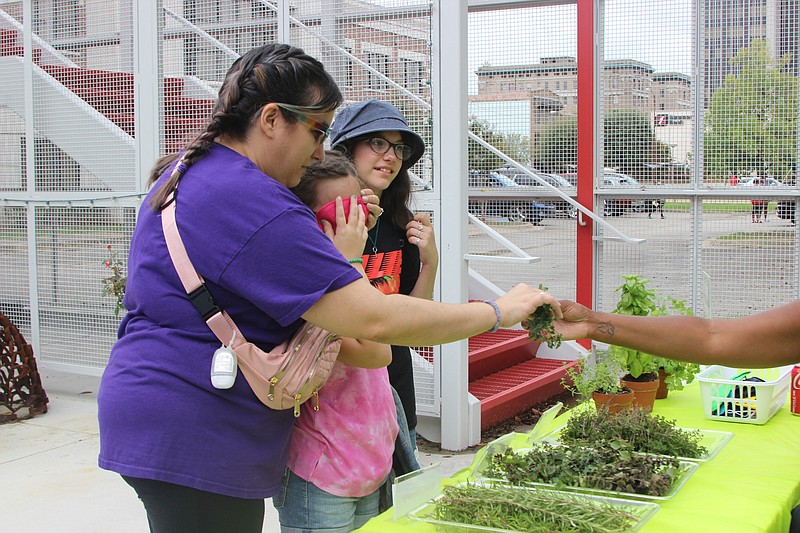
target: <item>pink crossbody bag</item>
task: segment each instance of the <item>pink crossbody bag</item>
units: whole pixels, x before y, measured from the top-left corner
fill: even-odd
[[[341,344],[341,337],[306,322],[286,341],[267,352],[247,341],[229,315],[215,304],[202,279],[192,265],[178,231],[175,214],[177,191],[177,186],[162,207],[161,216],[163,229],[170,256],[186,292],[208,326],[223,345],[217,352],[223,351],[226,359],[233,358],[233,380],[237,365],[255,394],[264,405],[275,410],[294,409],[294,417],[300,416],[300,405],[313,397],[315,410],[319,410],[318,391],[326,381],[336,361]],[[187,169],[181,161],[172,172],[182,173]],[[217,356],[216,352],[212,368],[212,384]],[[227,388],[233,385],[232,379],[229,385],[217,388]]]

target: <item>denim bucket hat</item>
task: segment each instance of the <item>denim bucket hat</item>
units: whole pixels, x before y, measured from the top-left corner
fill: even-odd
[[[408,160],[403,162],[403,168],[408,168],[414,165],[422,156],[425,150],[425,145],[422,137],[410,129],[403,114],[394,106],[386,102],[372,99],[353,104],[341,110],[336,116],[332,124],[331,143],[332,148],[345,141],[383,131],[398,131],[402,133],[404,141],[412,147],[412,155]]]

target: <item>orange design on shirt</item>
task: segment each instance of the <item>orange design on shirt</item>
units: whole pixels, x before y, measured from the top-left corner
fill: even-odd
[[[373,285],[385,294],[395,294],[399,293],[400,281],[400,276],[402,268],[402,250],[398,249],[390,252],[381,252],[374,254],[366,254],[361,257],[364,261],[363,266],[368,278]]]

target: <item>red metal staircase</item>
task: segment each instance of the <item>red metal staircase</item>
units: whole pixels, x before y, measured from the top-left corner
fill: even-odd
[[[564,392],[561,380],[566,374],[567,368],[574,365],[575,361],[537,357],[539,343],[530,341],[526,330],[500,330],[495,333],[484,333],[469,339],[469,392],[481,402],[481,432]]]
[[[32,52],[33,61],[44,71],[131,136],[135,136],[134,117],[134,77],[132,73],[71,67],[58,65],[42,64],[42,50],[34,48]],[[197,99],[183,96],[184,80],[180,78],[166,77],[163,82],[163,95],[164,121],[163,128],[165,148],[167,153],[179,150],[205,125],[214,103],[213,99]],[[22,36],[16,30],[0,29],[0,57],[15,56],[23,57],[23,49],[21,45]],[[154,135],[160,132],[145,132]]]

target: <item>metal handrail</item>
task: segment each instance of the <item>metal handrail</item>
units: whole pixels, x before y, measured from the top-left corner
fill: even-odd
[[[581,215],[586,215],[600,225],[616,235],[616,239],[631,244],[642,244],[646,239],[628,237],[611,224],[606,222],[604,218],[598,215],[544,180],[539,176],[488,143],[472,132],[468,132],[468,136],[473,140],[491,152],[528,175],[559,197],[573,206],[578,210],[579,224],[586,225]]]
[[[163,10],[169,15],[192,32],[215,46],[232,59],[238,59],[240,55],[212,36],[194,24],[172,10],[166,6],[163,6]]]
[[[464,254],[465,260],[485,260],[495,262],[503,262],[529,264],[535,262],[541,261],[541,258],[532,256],[501,235],[501,234],[480,220],[475,216],[468,213],[469,220],[474,224],[481,228],[489,237],[505,247],[514,254],[514,257],[479,254]]]

